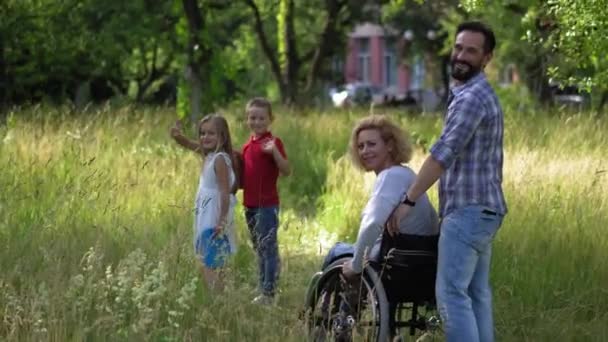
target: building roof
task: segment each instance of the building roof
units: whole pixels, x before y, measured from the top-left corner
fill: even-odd
[[[397,30],[391,27],[387,26],[383,26],[367,22],[357,25],[354,29],[349,35],[350,37],[357,38],[371,37],[380,36],[394,36],[400,34]]]

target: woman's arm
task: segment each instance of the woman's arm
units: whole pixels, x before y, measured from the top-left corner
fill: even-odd
[[[375,213],[363,213],[357,240],[354,246],[354,254],[351,263],[352,270],[356,273],[362,273],[364,261],[367,258],[375,242],[381,234],[383,229],[383,225],[379,219],[373,215]]]
[[[218,187],[220,192],[220,206],[219,211],[218,222],[216,228],[216,234],[222,231],[225,226],[228,222],[228,214],[230,201],[230,197],[229,170],[227,163],[223,156],[218,157],[214,158],[214,169],[216,174],[216,178],[218,183]]]
[[[403,173],[393,168],[385,171],[379,175],[374,186],[374,190],[370,198],[363,211],[358,236],[355,245],[355,251],[352,263],[352,269],[359,274],[362,271],[364,258],[370,251],[372,247],[383,232],[385,224],[391,213],[400,201],[406,180]]]

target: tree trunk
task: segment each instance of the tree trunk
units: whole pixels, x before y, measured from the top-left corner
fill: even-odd
[[[322,70],[323,62],[336,51],[336,39],[342,35],[340,29],[351,22],[353,18],[352,8],[345,19],[342,13],[346,6],[356,6],[355,1],[335,0],[324,0],[326,16],[326,20],[321,34],[314,48],[301,55],[298,50],[295,26],[295,0],[280,0],[276,18],[278,25],[278,51],[273,50],[265,32],[259,9],[254,0],[242,0],[252,9],[254,22],[253,26],[262,50],[269,62],[274,77],[279,87],[282,102],[286,104],[293,104],[297,102],[300,94],[301,81],[300,76],[306,76],[303,90],[307,92],[312,89]],[[300,75],[303,66],[312,59],[312,63],[306,75]]]
[[[192,123],[196,122],[196,121],[201,115],[203,111],[202,104],[202,81],[197,73],[192,69],[191,65],[188,64],[185,77],[189,85],[190,107],[189,105],[191,116],[190,114],[190,119]]]
[[[4,39],[0,34],[0,124],[4,124],[5,118],[4,109],[7,104],[8,94],[8,83],[5,56]]]
[[[202,98],[203,84],[206,84],[203,71],[206,70],[211,59],[210,57],[212,52],[204,41],[200,39],[205,23],[197,2],[196,0],[182,0],[184,11],[187,19],[189,32],[188,55],[188,61],[185,70],[186,79],[189,85],[190,93],[190,121],[195,123],[202,113],[211,104],[203,104]]]
[[[332,43],[336,36],[340,34],[337,30],[337,18],[340,11],[346,3],[335,1],[326,1],[326,17],[324,27],[321,34],[319,43],[314,53],[311,67],[308,72],[305,90],[306,92],[310,92],[319,76],[323,62],[331,55],[332,49]]]
[[[524,78],[528,87],[540,102],[541,104],[548,105],[551,101],[551,91],[547,76],[547,68],[546,57],[542,56],[537,56],[533,62],[524,66],[525,74]]]
[[[283,52],[284,64],[282,68],[284,72],[283,78],[286,88],[285,97],[281,99],[284,104],[291,105],[296,103],[298,95],[298,75],[300,67],[300,63],[297,51],[296,38],[294,24],[295,17],[293,0],[281,0],[281,9],[278,14],[283,18],[278,18],[279,23],[283,22],[283,29],[279,31],[279,40],[282,40],[286,51],[279,51]],[[281,46],[281,42],[279,42],[279,46]]]
[[[286,86],[284,82],[279,61],[269,42],[264,29],[263,24],[259,10],[254,0],[245,0],[246,4],[252,9],[254,22],[253,26],[264,54],[268,60],[274,77],[278,85],[282,100],[286,98]]]
[[[602,93],[598,106],[597,110],[599,115],[600,115],[604,114],[602,113],[603,109],[608,101],[608,90],[604,90]]]

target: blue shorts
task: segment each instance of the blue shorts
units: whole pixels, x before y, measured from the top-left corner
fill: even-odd
[[[230,252],[230,244],[226,234],[220,234],[214,237],[213,238],[214,231],[213,227],[203,230],[197,237],[195,245],[196,253],[205,267],[212,268],[216,268],[223,267]]]

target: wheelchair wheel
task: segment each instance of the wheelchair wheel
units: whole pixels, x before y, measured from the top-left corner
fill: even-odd
[[[369,267],[365,268],[359,281],[346,283],[342,276],[342,264],[350,258],[343,258],[337,260],[328,266],[324,272],[313,277],[308,293],[306,319],[310,340],[315,341],[387,341],[389,336],[389,307],[385,292],[380,280],[375,271]]]

